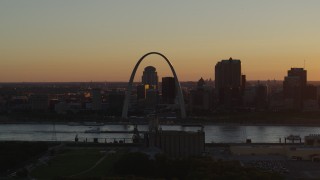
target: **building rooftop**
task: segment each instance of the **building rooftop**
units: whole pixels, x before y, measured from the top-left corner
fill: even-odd
[[[240,59],[232,59],[231,57],[228,59],[221,60],[222,63],[241,63]]]

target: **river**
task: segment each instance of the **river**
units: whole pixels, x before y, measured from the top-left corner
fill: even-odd
[[[93,129],[97,127],[79,125],[77,126],[45,124],[0,124],[0,141],[14,140],[21,141],[74,141],[76,135],[78,135],[80,141],[91,140],[89,139],[97,138],[101,141],[108,141],[115,138],[131,138],[133,134],[125,133],[83,133],[87,130]],[[229,124],[224,125],[205,125],[204,128],[206,140],[207,143],[213,142],[218,143],[236,143],[245,142],[246,139],[251,139],[253,143],[275,143],[279,142],[279,138],[281,138],[283,143],[284,137],[290,135],[300,135],[302,138],[307,135],[312,134],[320,134],[320,127],[300,126],[273,126],[269,125],[259,126],[251,125],[253,126],[248,126]],[[102,126],[99,126],[101,131],[131,131],[134,129],[133,125],[106,125]],[[183,127],[179,125],[161,125],[162,130],[174,130],[197,131],[199,127]],[[148,125],[138,125],[138,130],[145,131],[148,129]]]

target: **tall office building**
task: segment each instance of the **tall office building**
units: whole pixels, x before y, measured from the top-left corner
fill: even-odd
[[[218,100],[219,104],[223,104],[229,106],[236,106],[240,104],[242,100],[241,101],[245,80],[245,76],[241,76],[241,61],[237,59],[232,59],[231,57],[227,60],[222,60],[216,64],[215,69],[215,88],[218,96]]]
[[[305,98],[305,93],[307,85],[307,71],[302,68],[290,68],[292,69],[288,70],[288,74],[285,78],[283,84],[283,93],[285,102],[289,102],[286,104],[290,104],[291,109],[301,109],[303,105],[303,101]]]
[[[307,83],[307,71],[303,69],[305,68],[290,68],[292,69],[288,70],[288,77],[299,77],[300,79],[300,83],[302,87],[306,87]]]
[[[146,84],[150,85],[150,88],[157,89],[158,89],[158,76],[156,70],[156,68],[152,66],[147,66],[144,70],[142,77],[142,84],[148,85]]]
[[[231,56],[229,60],[223,60],[217,63],[215,67],[215,88],[219,89],[222,88],[239,88],[241,85],[241,79],[242,81],[241,72],[241,61],[236,59],[232,59]]]
[[[173,104],[175,100],[176,94],[175,81],[174,77],[163,77],[162,80],[162,97],[163,103]]]

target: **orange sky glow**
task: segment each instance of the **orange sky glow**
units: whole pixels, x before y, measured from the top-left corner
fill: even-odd
[[[231,57],[242,60],[242,72],[247,75],[247,80],[263,80],[272,79],[282,80],[290,67],[305,67],[308,72],[308,81],[320,81],[320,24],[318,19],[320,15],[320,1],[314,0],[307,1],[291,0],[278,1],[274,0],[266,1],[255,1],[251,0],[237,1],[168,1],[125,1],[121,2],[113,1],[65,1],[61,0],[53,1],[0,1],[0,82],[34,82],[109,81],[127,81],[135,64],[141,56],[151,51],[158,51],[167,56],[174,66],[181,81],[195,81],[201,78],[208,79],[214,79],[214,66],[218,61]],[[145,59],[139,69],[135,80],[140,81],[143,68],[149,65],[155,66],[160,77],[172,75],[166,63],[159,57],[152,55]]]

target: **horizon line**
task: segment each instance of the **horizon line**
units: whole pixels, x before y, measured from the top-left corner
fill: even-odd
[[[7,82],[0,82],[0,84],[4,84],[9,83],[7,84],[18,83],[129,83],[126,81],[9,81]],[[258,80],[247,80],[247,82],[250,81],[250,82],[257,81],[283,81],[285,80],[274,79],[260,80],[256,79]],[[180,83],[183,82],[198,82],[198,80],[192,81],[193,80],[190,80],[186,81],[180,81]],[[306,82],[320,82],[320,80],[309,80]],[[134,83],[141,83],[141,81],[134,81]],[[214,81],[216,80],[212,80],[212,82]],[[206,78],[205,81],[207,80]],[[158,81],[161,82],[163,81]]]

